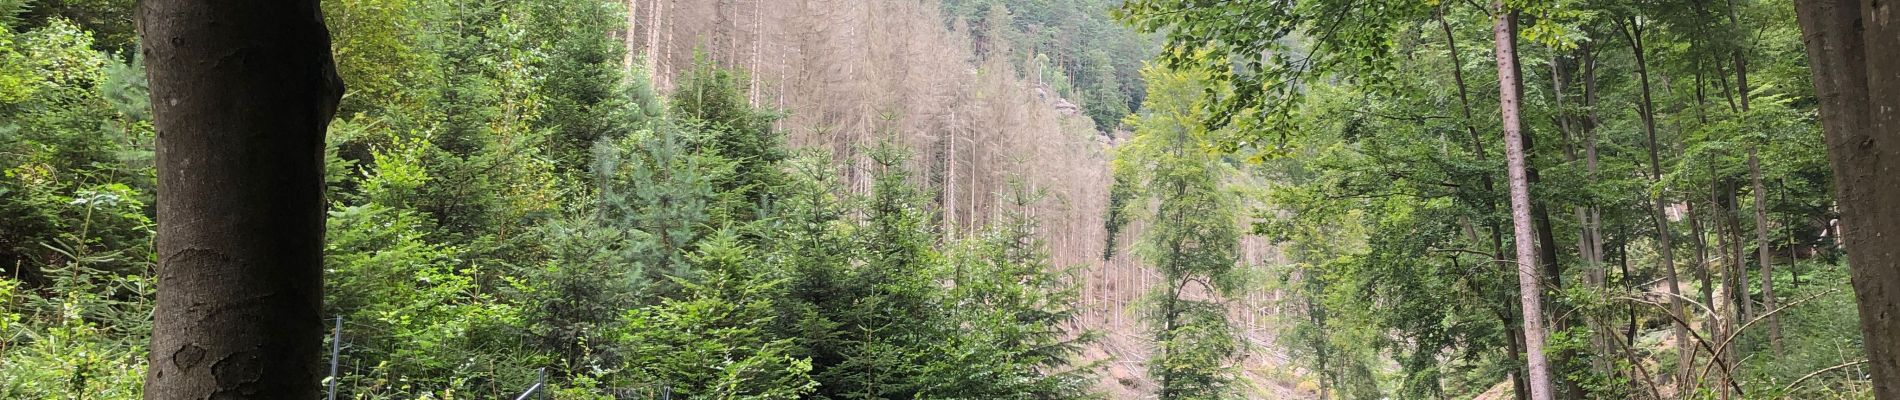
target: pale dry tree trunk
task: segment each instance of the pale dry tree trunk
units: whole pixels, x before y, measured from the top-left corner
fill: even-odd
[[[651,77],[654,90],[658,91],[660,75],[659,65],[661,46],[660,37],[664,3],[668,0],[653,0],[649,4],[649,10],[646,37],[647,41],[645,55],[647,67],[647,72]]]
[[[1469,95],[1469,88],[1462,72],[1462,60],[1453,30],[1442,14],[1435,16],[1445,36],[1447,48],[1451,62],[1451,71],[1458,90],[1459,100],[1469,141],[1470,150],[1479,161],[1487,160],[1487,153],[1483,145],[1483,139],[1476,126]],[[1506,361],[1513,365],[1520,365],[1520,343],[1518,339],[1522,333],[1508,311],[1498,312],[1502,324],[1515,333],[1507,336]],[[1504,259],[1503,253],[1502,228],[1494,223],[1487,223],[1488,235],[1496,263],[1509,274],[1515,271],[1509,261]],[[1526,399],[1530,391],[1524,375],[1521,370],[1513,368],[1511,375],[1514,399]],[[1488,175],[1480,178],[1481,186],[1485,192],[1489,192],[1494,189],[1494,182]],[[1487,199],[1484,204],[1485,212],[1495,211],[1496,204],[1494,201]],[[1467,233],[1474,242],[1480,241],[1474,226]],[[1510,308],[1510,304],[1503,307]]]
[[[626,3],[626,11],[623,60],[622,61],[623,73],[630,73],[632,70],[635,56],[638,52],[638,42],[636,38],[636,34],[638,25],[638,14],[639,0],[628,0]]]
[[[761,79],[762,73],[760,61],[765,38],[764,31],[763,16],[760,7],[761,0],[752,0],[752,40],[748,67],[750,80],[748,90],[748,102],[756,107],[760,105]]]
[[[1552,378],[1545,353],[1545,341],[1535,233],[1533,227],[1528,170],[1519,113],[1520,81],[1516,64],[1516,14],[1501,2],[1496,2],[1497,18],[1494,26],[1496,62],[1500,86],[1500,108],[1505,147],[1510,204],[1513,225],[1521,308],[1523,317],[1527,370],[1526,374],[1532,400],[1552,400]]]
[[[653,57],[658,58],[658,70],[654,71],[655,90],[663,93],[670,89],[669,85],[672,69],[672,51],[665,46],[677,45],[673,36],[677,26],[669,27],[664,25],[666,22],[663,13],[673,6],[675,0],[656,0],[660,3],[656,7],[655,15],[658,22],[655,27],[664,38],[660,45],[652,50]]]

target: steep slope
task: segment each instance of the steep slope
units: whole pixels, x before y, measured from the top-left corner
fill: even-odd
[[[935,4],[910,1],[868,2],[835,0],[682,2],[653,0],[635,2],[632,43],[641,63],[655,72],[657,86],[667,90],[693,62],[712,62],[752,71],[752,101],[787,113],[779,125],[794,147],[828,150],[837,159],[849,185],[859,191],[869,185],[863,148],[887,137],[913,148],[913,168],[938,192],[935,201],[943,208],[945,229],[957,233],[982,224],[995,215],[993,194],[1008,190],[1018,180],[1025,188],[1047,192],[1051,197],[1038,212],[1059,261],[1076,265],[1101,255],[1101,211],[1105,205],[1105,137],[1097,134],[1093,123],[1043,83],[1021,78],[1012,59],[1000,54],[979,58],[972,50],[969,28],[947,28]]]
[[[913,168],[934,189],[946,231],[955,236],[998,215],[994,194],[1020,187],[1049,195],[1035,210],[1058,265],[1077,266],[1082,276],[1083,312],[1075,327],[1100,331],[1104,337],[1084,354],[1105,362],[1100,389],[1114,398],[1141,398],[1153,389],[1143,366],[1149,346],[1138,306],[1158,278],[1153,271],[1135,263],[1124,248],[1104,262],[1104,220],[1109,180],[1106,165],[1114,144],[1060,87],[1033,71],[1039,57],[996,51],[976,52],[981,30],[958,18],[947,20],[936,3],[924,1],[801,0],[797,1],[727,0],[708,2],[633,0],[632,28],[622,38],[636,54],[632,62],[654,71],[656,84],[665,90],[695,62],[712,62],[752,71],[751,101],[787,112],[779,125],[794,147],[829,150],[853,190],[864,190],[870,182],[862,149],[888,137],[914,149]],[[1300,398],[1298,380],[1274,342],[1273,297],[1263,293],[1233,300],[1232,318],[1255,347],[1244,366],[1257,398]],[[1276,253],[1262,239],[1248,238],[1246,260],[1251,266],[1274,260]],[[1133,226],[1118,243],[1131,243],[1141,226]]]

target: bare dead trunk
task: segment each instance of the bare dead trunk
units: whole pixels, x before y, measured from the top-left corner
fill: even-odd
[[[626,5],[625,32],[623,40],[624,52],[622,62],[623,73],[627,73],[632,70],[635,56],[638,52],[638,48],[636,36],[638,24],[638,12],[639,0],[627,0]]]
[[[1528,170],[1519,114],[1520,100],[1520,79],[1516,63],[1516,14],[1500,3],[1493,3],[1498,12],[1494,27],[1496,61],[1500,85],[1500,109],[1504,139],[1518,276],[1527,369],[1526,373],[1532,400],[1552,400],[1552,379],[1545,353],[1545,333],[1543,322],[1536,236],[1533,227]]]
[[[158,291],[145,393],[146,399],[259,398],[316,398],[322,338],[323,147],[325,130],[343,90],[331,57],[330,39],[316,0],[278,2],[145,0],[137,10],[157,134],[158,195],[157,208]]]

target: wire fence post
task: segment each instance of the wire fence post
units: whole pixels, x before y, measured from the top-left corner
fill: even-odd
[[[336,389],[338,377],[338,366],[340,351],[342,316],[338,315],[335,320],[332,337],[332,351],[330,359],[327,395],[328,400],[336,400]]]
[[[546,368],[545,367],[538,369],[538,377],[536,382],[514,399],[516,400],[526,400],[541,391],[545,384],[546,378]]]

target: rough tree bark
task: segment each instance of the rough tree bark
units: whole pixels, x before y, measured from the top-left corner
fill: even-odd
[[[1900,21],[1895,21],[1892,1],[1860,0],[1798,0],[1796,6],[1818,99],[1841,219],[1841,235],[1848,255],[1876,399],[1900,400],[1900,265],[1900,207],[1900,173],[1900,124]]]
[[[139,4],[138,17],[157,134],[157,210],[158,290],[145,395],[149,399],[258,398],[317,398],[323,333],[321,252],[324,230],[322,187],[324,133],[344,88],[333,67],[329,36],[316,0],[263,2],[228,0],[145,0]]]
[[[1553,388],[1546,355],[1538,266],[1537,239],[1533,228],[1529,181],[1527,170],[1526,154],[1519,115],[1520,81],[1516,64],[1516,13],[1499,2],[1493,4],[1498,11],[1494,27],[1496,61],[1500,85],[1500,108],[1505,147],[1510,204],[1514,233],[1514,240],[1527,365],[1527,378],[1532,400],[1551,400]]]

